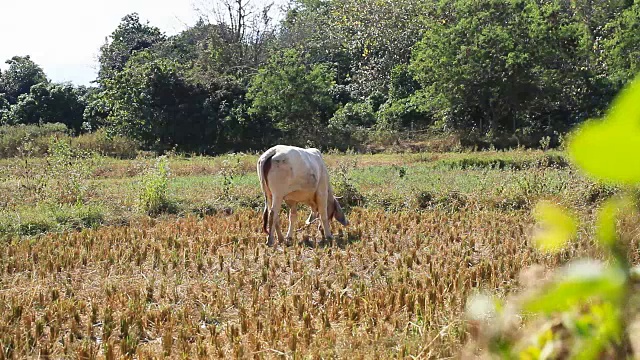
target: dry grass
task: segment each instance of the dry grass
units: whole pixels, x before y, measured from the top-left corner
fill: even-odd
[[[254,177],[255,155],[185,158],[170,158],[171,192],[183,209],[204,206],[197,217],[188,212],[151,218],[134,212],[137,180],[150,159],[123,160],[101,159],[91,179],[86,206],[104,206],[107,218],[117,216],[123,221],[105,221],[109,226],[25,237],[7,233],[0,248],[0,358],[188,358],[430,358],[457,357],[469,335],[462,315],[467,297],[478,288],[504,295],[519,288],[520,270],[537,263],[549,269],[581,256],[599,257],[598,249],[588,240],[588,228],[567,250],[553,256],[539,254],[529,242],[531,220],[526,206],[543,197],[578,205],[580,217],[590,219],[594,204],[611,190],[595,186],[568,169],[543,162],[548,154],[538,152],[486,153],[473,154],[384,154],[352,156],[329,154],[325,157],[337,184],[364,197],[364,203],[351,208],[349,228],[333,227],[339,233],[334,244],[317,244],[317,232],[309,227],[297,233],[297,244],[267,249],[260,227],[260,193]],[[13,194],[2,205],[6,215],[21,206],[40,213],[41,205],[28,203],[28,188],[15,193],[18,184],[29,185],[27,169],[37,170],[39,160],[28,159],[32,167],[18,166],[18,160],[4,160],[0,186]],[[640,255],[628,254],[635,264]],[[84,214],[81,207],[71,220]],[[638,234],[632,231],[632,241],[637,242]],[[637,221],[626,225],[631,232]],[[499,159],[507,166],[494,166]]]
[[[160,357],[291,358],[308,357],[317,358],[404,358],[411,355],[426,358],[455,356],[466,338],[462,314],[466,297],[476,288],[498,289],[504,293],[516,288],[519,271],[530,264],[557,265],[573,257],[596,253],[591,245],[578,242],[558,256],[541,256],[527,242],[528,221],[517,214],[472,211],[388,214],[380,211],[359,209],[350,213],[351,227],[340,231],[336,243],[313,246],[315,233],[309,230],[298,234],[299,243],[291,247],[267,248],[259,231],[259,213],[246,210],[227,216],[171,218],[160,220],[148,220],[128,226],[47,235],[31,240],[12,240],[0,249],[0,341],[3,358],[43,357],[116,358],[128,354],[143,358]]]

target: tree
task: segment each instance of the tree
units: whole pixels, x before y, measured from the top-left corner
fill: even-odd
[[[142,142],[146,148],[162,152],[176,147],[182,151],[195,151],[201,153],[211,153],[220,150],[224,142],[226,120],[234,119],[232,112],[234,101],[242,92],[232,83],[216,83],[204,84],[196,82],[185,76],[185,67],[167,59],[154,56],[152,51],[140,51],[132,57],[123,69],[112,78],[104,80],[104,90],[95,96],[94,101],[108,109],[106,124],[114,131]]]
[[[30,55],[25,56],[15,56],[5,62],[10,66],[0,77],[0,92],[4,92],[7,100],[10,104],[15,104],[20,95],[29,93],[31,86],[48,81],[44,72],[41,67],[31,60]]]
[[[640,69],[640,34],[638,30],[640,29],[640,3],[636,2],[631,6],[626,9],[616,18],[611,22],[606,25],[607,36],[602,40],[603,54],[603,60],[607,69],[606,75],[613,81],[616,90],[621,89],[625,84],[631,80]]]
[[[100,67],[98,75],[100,80],[110,78],[123,69],[129,58],[137,51],[147,49],[165,40],[165,35],[156,27],[150,26],[148,23],[142,24],[137,13],[131,13],[122,18],[121,22],[109,37],[111,42],[107,41],[100,49],[99,59]]]
[[[280,53],[273,54],[266,66],[253,78],[246,97],[251,103],[248,112],[255,119],[267,118],[272,122],[276,130],[282,133],[282,140],[302,146],[307,145],[321,146],[323,130],[327,125],[335,110],[331,91],[334,85],[335,72],[325,64],[306,65],[303,56],[295,50],[290,49]]]
[[[67,83],[40,83],[33,86],[28,94],[23,94],[18,98],[18,102],[11,107],[4,117],[7,122],[13,124],[31,124],[54,123],[62,123],[77,133],[81,130],[84,109],[86,105],[84,97],[86,90],[84,87],[75,87],[71,84]]]
[[[536,133],[560,129],[589,116],[594,110],[584,102],[589,90],[587,80],[593,76],[585,65],[589,63],[592,45],[587,28],[570,15],[565,3],[528,0],[493,0],[477,1],[458,0],[441,4],[435,16],[428,21],[428,27],[423,38],[414,49],[411,65],[412,73],[427,94],[423,98],[439,119],[440,125],[455,129],[475,130],[482,134],[496,135],[500,133],[531,132]]]
[[[250,0],[224,0],[214,2],[213,6],[200,10],[201,22],[211,30],[204,50],[211,55],[207,58],[201,57],[199,61],[199,65],[208,65],[206,60],[212,60],[214,66],[219,68],[219,73],[232,74],[243,79],[255,74],[257,68],[265,62],[268,57],[268,44],[275,38],[275,28],[269,15],[272,4],[268,4],[260,8],[254,6]]]
[[[4,118],[5,113],[9,111],[10,107],[10,105],[8,101],[5,97],[3,93],[0,93],[0,124],[4,124],[6,121]]]
[[[205,81],[209,78],[215,78],[226,75],[234,75],[242,78],[247,71],[244,65],[249,65],[241,56],[237,44],[228,43],[223,37],[226,25],[210,24],[201,19],[196,25],[168,39],[152,49],[160,56],[175,60],[189,66],[191,75]]]
[[[281,38],[281,46],[289,48],[298,48],[311,55],[312,62],[322,63],[327,62],[336,65],[338,72],[338,83],[346,85],[351,96],[359,102],[369,97],[387,93],[391,71],[397,64],[408,63],[412,47],[421,37],[422,28],[420,18],[429,3],[425,1],[404,0],[396,1],[360,0],[334,0],[328,1],[304,0],[293,2],[284,22]]]

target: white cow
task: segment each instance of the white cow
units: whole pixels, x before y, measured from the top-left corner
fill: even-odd
[[[289,225],[285,239],[289,240],[293,239],[294,225],[297,220],[297,204],[302,203],[308,205],[313,209],[306,223],[310,223],[318,214],[321,220],[321,224],[326,239],[332,239],[332,235],[329,222],[334,218],[339,222],[346,226],[348,222],[338,201],[334,194],[330,183],[327,169],[319,150],[314,148],[306,149],[292,146],[276,145],[262,154],[257,163],[257,171],[263,193],[265,197],[265,207],[263,215],[263,231],[268,234],[267,246],[272,246],[274,240],[273,227],[275,227],[279,241],[284,241],[280,224],[279,213],[283,200],[290,209],[289,218]]]

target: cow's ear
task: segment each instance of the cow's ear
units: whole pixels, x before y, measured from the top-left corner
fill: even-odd
[[[341,224],[345,226],[347,226],[349,223],[340,205],[337,200],[336,198],[334,201],[335,210],[333,215],[336,220]]]

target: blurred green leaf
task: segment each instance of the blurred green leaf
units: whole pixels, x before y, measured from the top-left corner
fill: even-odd
[[[534,242],[539,249],[546,252],[557,252],[575,235],[577,228],[575,219],[569,215],[567,211],[561,207],[548,201],[540,201],[533,210],[533,215],[537,222],[539,227],[533,238]]]
[[[621,334],[620,308],[612,305],[611,303],[596,304],[591,308],[589,314],[584,315],[591,321],[592,328],[583,338],[576,350],[575,356],[572,358],[579,359],[596,359],[600,358],[601,352],[607,345],[608,343],[618,341]]]
[[[633,125],[636,129],[640,129],[640,74],[638,74],[635,79],[626,86],[613,101],[606,116],[607,121],[612,123]]]
[[[599,209],[596,222],[597,233],[598,239],[603,246],[612,247],[616,240],[616,226],[617,204],[615,200],[610,199]]]
[[[615,244],[617,238],[616,223],[617,217],[621,210],[633,209],[633,204],[631,203],[629,198],[611,198],[606,201],[599,210],[597,216],[596,225],[597,235],[598,239],[603,246],[610,248]]]
[[[640,182],[640,76],[619,94],[604,120],[591,120],[586,122],[571,135],[568,147],[568,152],[574,163],[595,179],[613,183],[632,184]]]
[[[622,295],[625,279],[625,275],[620,269],[605,267],[599,262],[587,260],[571,263],[565,267],[557,279],[537,297],[529,299],[524,305],[525,310],[535,312],[550,313],[569,310],[575,305],[596,296],[605,301],[617,301]]]

